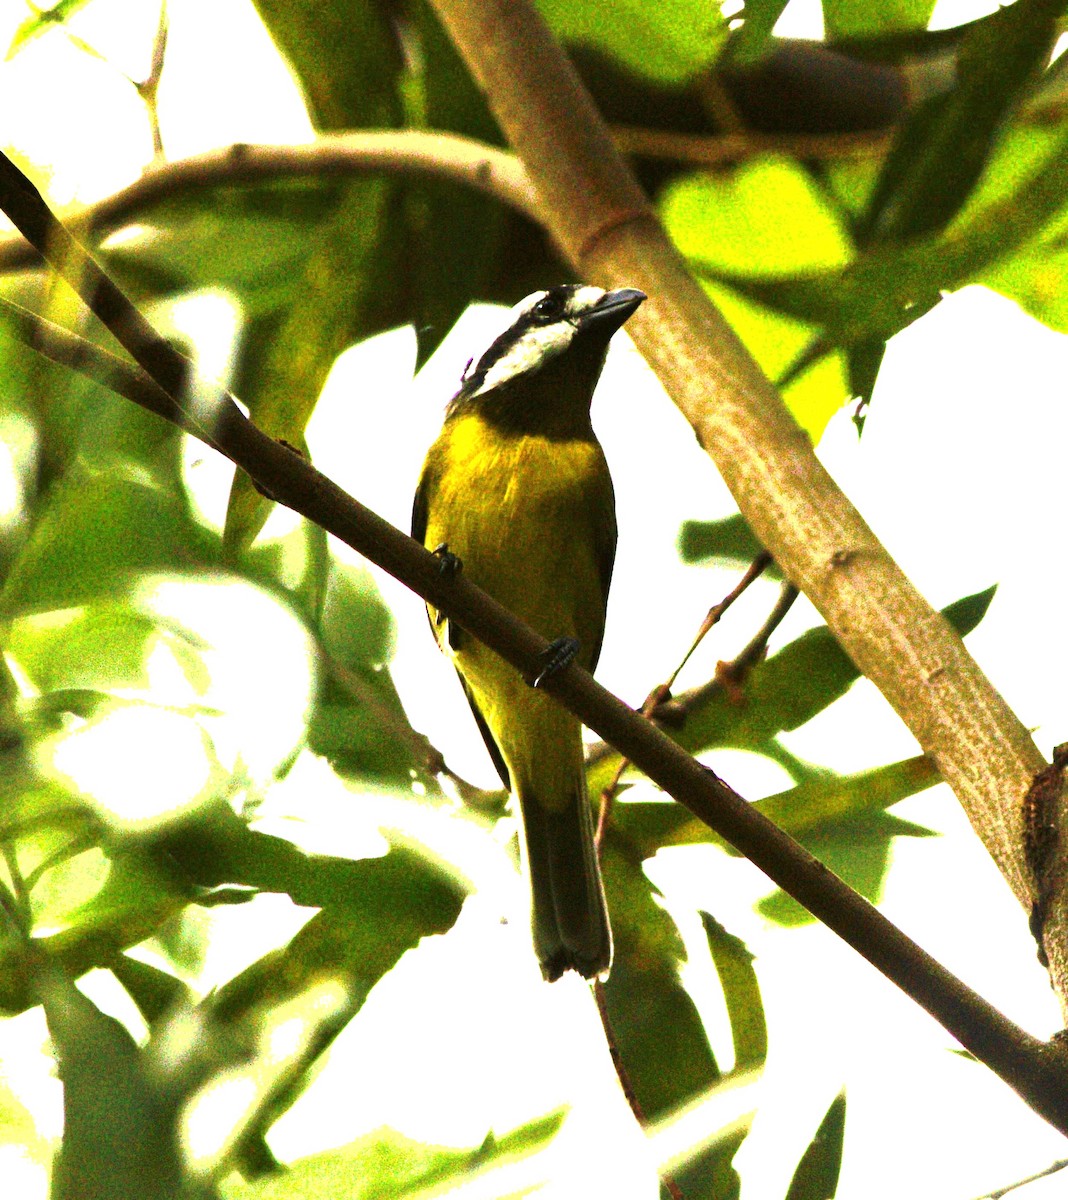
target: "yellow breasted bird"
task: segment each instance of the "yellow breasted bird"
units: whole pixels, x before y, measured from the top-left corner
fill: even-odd
[[[646,297],[638,290],[566,285],[534,293],[512,309],[510,326],[464,374],[461,387],[448,405],[443,429],[428,453],[414,503],[412,536],[461,563],[465,575],[554,643],[549,671],[575,660],[592,672],[599,654],[616,545],[614,493],[606,461],[591,425],[590,405],[611,338]],[[553,981],[570,968],[589,979],[606,973],[611,963],[611,933],[593,840],[592,814],[585,786],[580,722],[478,641],[429,606],[430,622],[440,646],[451,656],[495,766],[519,801],[525,866],[531,883],[533,940],[544,978]]]

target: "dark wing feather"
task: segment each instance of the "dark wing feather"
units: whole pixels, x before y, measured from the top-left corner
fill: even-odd
[[[431,474],[429,470],[424,469],[418,484],[413,503],[413,509],[411,523],[411,536],[425,546],[425,537],[428,520],[429,497]]]
[[[435,478],[429,462],[422,474],[414,497],[411,524],[411,536],[425,546],[431,492]],[[458,649],[466,635],[460,627],[449,622],[446,634],[450,648],[454,650]],[[428,606],[428,617],[432,630],[437,640],[439,630]]]
[[[492,761],[506,789],[511,790],[510,776],[506,765],[487,723],[476,702],[463,676],[458,671],[458,675],[476,723],[481,734]]]
[[[596,498],[592,509],[594,516],[592,529],[594,541],[595,554],[601,585],[602,614],[606,611],[609,592],[613,573],[617,542],[617,528],[614,491],[610,476],[606,468],[603,478],[603,488],[600,496]],[[604,620],[603,615],[599,634],[591,648],[592,652],[589,668],[591,674],[595,671],[603,641]]]

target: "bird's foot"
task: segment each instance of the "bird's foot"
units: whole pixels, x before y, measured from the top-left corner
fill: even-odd
[[[575,660],[581,646],[577,639],[569,637],[562,637],[555,640],[546,648],[541,657],[544,664],[532,683],[532,687],[539,688],[549,678],[555,675],[568,666]]]
[[[462,560],[448,549],[448,544],[443,542],[433,549],[432,554],[439,559],[439,572],[442,576],[453,577],[461,572],[463,568]]]

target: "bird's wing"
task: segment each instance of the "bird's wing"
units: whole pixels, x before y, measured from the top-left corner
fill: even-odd
[[[617,542],[617,527],[613,484],[606,465],[604,472],[598,475],[595,494],[591,502],[589,511],[594,515],[592,527],[595,557],[601,585],[602,613],[606,608],[613,573]],[[591,673],[595,670],[600,652],[604,629],[603,616],[597,636],[592,645],[589,669]]]
[[[479,708],[467,683],[462,674],[457,672],[459,678],[476,723],[481,734],[492,761],[506,789],[511,790],[510,776],[502,755],[484,717]]]

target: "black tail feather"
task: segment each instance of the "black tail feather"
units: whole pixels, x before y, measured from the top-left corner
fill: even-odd
[[[604,892],[594,845],[592,815],[583,777],[579,777],[571,800],[563,808],[549,809],[536,796],[520,794],[532,895],[533,940],[544,978],[552,982],[570,968],[589,980],[607,972],[611,963],[612,943]]]

